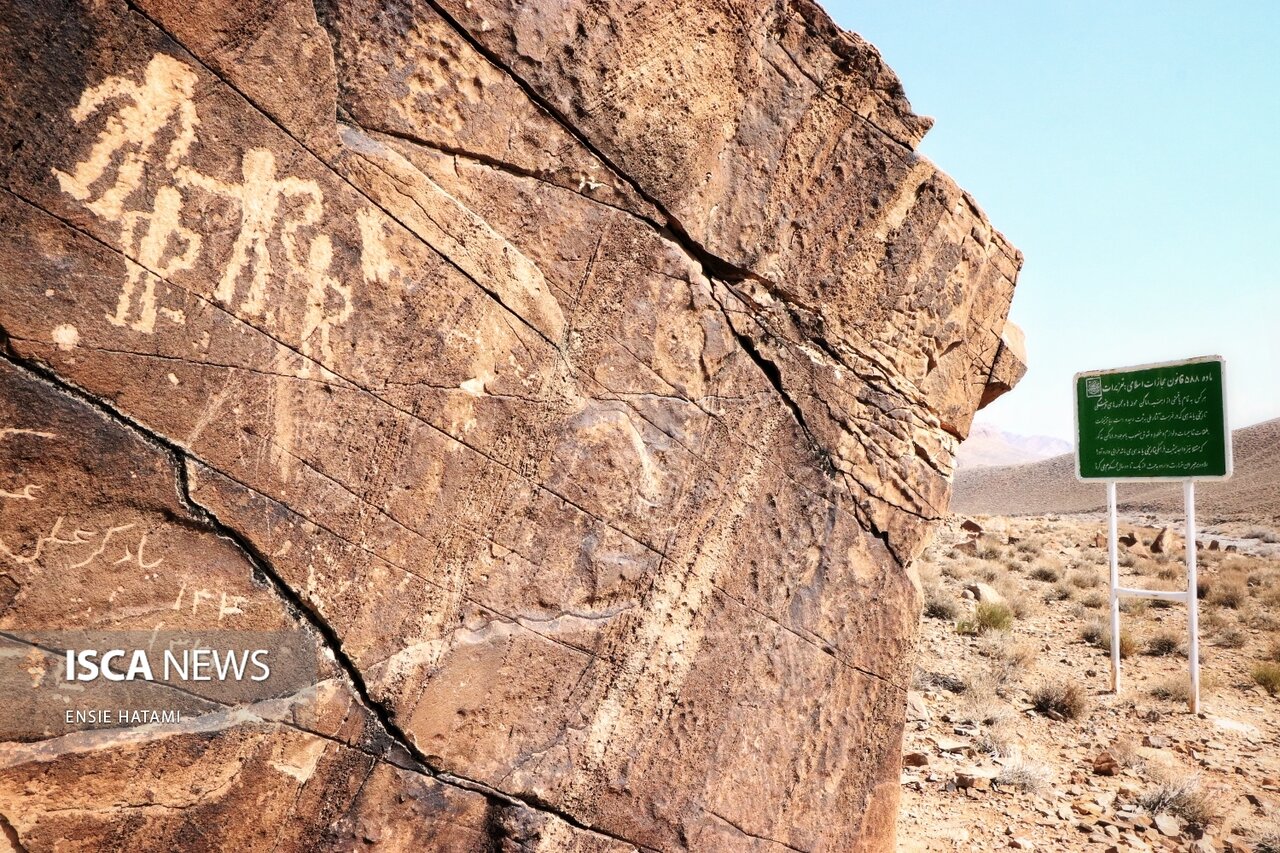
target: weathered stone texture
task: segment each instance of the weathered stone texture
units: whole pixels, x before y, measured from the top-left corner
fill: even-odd
[[[26,849],[75,848],[553,850],[878,850],[892,847],[908,650],[919,610],[909,566],[948,504],[954,451],[978,406],[1017,381],[1022,363],[1001,339],[1020,259],[965,193],[912,149],[927,129],[874,49],[805,0],[658,4],[458,2],[95,2],[10,4],[0,15],[0,323],[5,351],[0,366],[0,629],[248,629],[298,632],[319,647],[313,687],[246,706],[185,694],[188,722],[146,733],[54,733],[0,743],[0,815]],[[197,587],[233,597],[233,612],[172,607]]]

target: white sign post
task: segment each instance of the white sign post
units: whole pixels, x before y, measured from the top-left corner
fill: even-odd
[[[1190,711],[1199,714],[1199,657],[1195,491],[1196,480],[1226,480],[1232,469],[1231,437],[1226,418],[1224,361],[1218,356],[1209,357],[1114,370],[1080,373],[1075,376],[1077,478],[1107,482],[1111,657],[1111,689],[1118,694],[1121,682],[1120,647],[1120,597],[1141,597],[1181,602],[1187,605],[1189,643]],[[1117,483],[1179,480],[1184,485],[1187,586],[1181,591],[1126,588],[1119,585]]]

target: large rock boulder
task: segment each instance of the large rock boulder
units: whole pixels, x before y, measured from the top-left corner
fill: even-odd
[[[978,407],[1021,375],[1005,324],[1020,259],[970,198],[913,149],[927,129],[874,49],[806,0],[659,4],[454,2],[105,0],[94,4],[17,3],[0,10],[0,330],[0,617],[7,684],[23,691],[0,730],[0,829],[27,849],[80,848],[550,850],[890,850],[892,843],[910,651],[920,603],[910,566],[948,506],[954,453]],[[67,685],[60,658],[70,631],[139,644],[269,636],[294,665],[255,693],[170,683]],[[129,727],[66,722],[89,699],[182,713],[179,720]]]

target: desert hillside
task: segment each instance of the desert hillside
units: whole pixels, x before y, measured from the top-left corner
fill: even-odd
[[[956,513],[973,514],[1026,515],[1050,513],[1086,512],[1105,508],[1105,489],[1103,484],[1076,480],[1073,455],[1069,453],[1035,463],[959,470],[956,479],[952,507]],[[1237,518],[1280,519],[1280,417],[1233,431],[1234,476],[1224,483],[1206,483],[1197,487],[1197,508],[1203,520]],[[1181,514],[1182,494],[1179,484],[1120,484],[1118,497],[1122,509]]]
[[[956,464],[959,470],[979,467],[1017,465],[1038,461],[1070,451],[1071,445],[1063,440],[1046,436],[1025,436],[1004,431],[989,423],[975,423],[967,438],[960,446],[957,453]]]
[[[983,532],[968,534],[953,519],[918,563],[925,608],[907,709],[898,849],[904,853],[998,850],[1212,853],[1275,853],[1280,850],[1280,562],[1280,528],[1255,524],[1245,539],[1234,539],[1236,552],[1203,549],[1198,591],[1201,598],[1201,714],[1188,713],[1186,609],[1170,602],[1129,599],[1121,603],[1122,691],[1110,692],[1105,551],[1095,545],[1104,528],[1098,517],[979,517]],[[1121,555],[1121,580],[1125,585],[1171,589],[1185,583],[1182,542],[1175,536],[1159,554],[1149,552],[1156,528],[1124,524],[1140,541]],[[1205,534],[1216,538],[1234,537],[1234,531],[1210,524]]]

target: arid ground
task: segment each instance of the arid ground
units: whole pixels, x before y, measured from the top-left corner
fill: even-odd
[[[925,601],[904,746],[898,847],[905,851],[1011,849],[1280,851],[1280,531],[1274,523],[1210,522],[1200,533],[1202,713],[1187,711],[1187,611],[1183,604],[1131,598],[1122,605],[1123,684],[1119,695],[1110,694],[1104,517],[1094,514],[1019,518],[975,516],[982,533],[962,529],[963,516],[950,521],[918,564]],[[1174,515],[1123,518],[1120,532],[1134,532],[1136,544],[1121,549],[1121,584],[1174,590],[1185,582],[1182,537]],[[1172,525],[1158,553],[1152,553],[1151,543],[1163,526]]]

